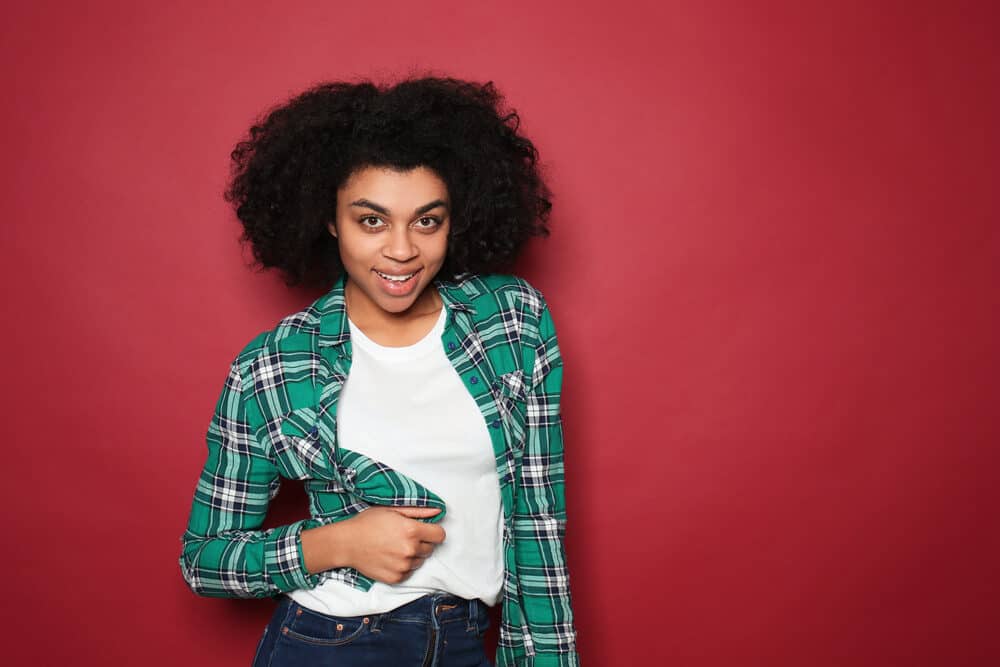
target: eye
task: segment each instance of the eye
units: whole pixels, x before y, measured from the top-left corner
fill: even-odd
[[[385,225],[384,221],[380,218],[376,216],[364,216],[359,221],[359,223],[364,230],[377,230],[381,228]]]
[[[414,222],[414,226],[422,230],[432,230],[441,225],[441,220],[435,217],[429,216],[425,216]]]

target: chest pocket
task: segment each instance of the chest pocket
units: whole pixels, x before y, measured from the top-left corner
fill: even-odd
[[[335,462],[331,460],[331,451],[329,435],[321,432],[323,420],[317,419],[317,411],[311,407],[292,409],[277,419],[277,429],[272,438],[278,465],[283,476],[294,479],[321,479],[334,482],[340,482],[341,478]]]
[[[501,424],[510,445],[513,449],[522,449],[524,445],[527,419],[527,390],[523,371],[519,369],[499,376],[492,383],[491,388]]]

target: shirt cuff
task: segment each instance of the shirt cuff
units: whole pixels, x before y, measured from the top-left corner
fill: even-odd
[[[565,653],[537,653],[524,663],[526,667],[530,665],[530,667],[578,667],[580,663],[579,657],[576,651]]]
[[[314,589],[319,583],[319,575],[309,573],[305,568],[301,540],[301,531],[323,525],[318,520],[306,519],[275,529],[267,541],[265,553],[266,570],[272,585],[282,592],[287,592],[298,589]]]

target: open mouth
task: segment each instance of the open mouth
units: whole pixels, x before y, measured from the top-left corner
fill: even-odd
[[[421,271],[419,270],[403,274],[389,274],[373,269],[374,272],[380,277],[390,282],[399,284],[408,282],[410,280]]]

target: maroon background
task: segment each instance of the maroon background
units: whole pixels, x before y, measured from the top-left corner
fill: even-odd
[[[183,584],[176,561],[195,480],[204,456],[204,432],[231,358],[251,337],[317,295],[287,291],[275,276],[245,271],[233,218],[221,198],[231,148],[258,112],[316,81],[357,76],[389,77],[425,69],[498,82],[542,151],[556,196],[552,239],[533,245],[520,270],[552,303],[564,351],[570,561],[580,646],[587,665],[998,665],[998,305],[998,14],[988,2],[657,2],[353,3],[191,2],[166,3],[24,3],[6,7],[2,22],[3,92],[4,401],[8,426],[2,492],[5,664],[247,665],[271,603],[198,599]],[[302,515],[301,491],[290,485],[274,521]]]

